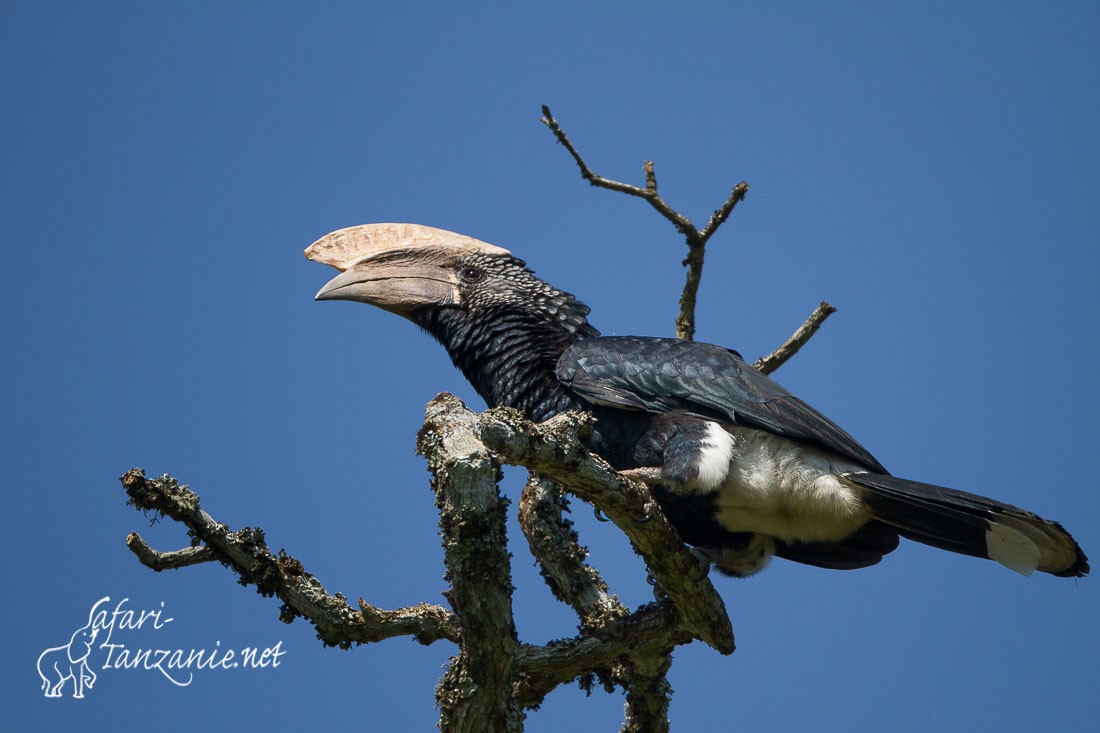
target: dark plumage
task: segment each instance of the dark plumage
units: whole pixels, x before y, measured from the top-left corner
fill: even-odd
[[[1084,576],[1089,569],[1086,556],[1062,526],[1021,509],[976,495],[894,477],[847,432],[746,363],[736,352],[712,345],[659,338],[603,337],[587,321],[589,309],[570,295],[542,281],[507,251],[461,235],[416,225],[378,224],[340,230],[320,239],[306,251],[307,257],[344,271],[318,292],[317,299],[347,299],[370,303],[408,318],[436,338],[489,406],[509,405],[540,421],[569,410],[590,410],[598,420],[589,446],[619,470],[646,481],[680,535],[730,575],[747,575],[762,569],[773,555],[820,567],[846,569],[870,566],[897,547],[900,536],[955,552],[993,559],[1025,575],[1037,570],[1061,576]]]

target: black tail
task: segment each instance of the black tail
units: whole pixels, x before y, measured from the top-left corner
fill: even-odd
[[[1089,573],[1088,560],[1075,540],[1059,524],[1017,507],[965,492],[874,473],[854,473],[845,475],[846,480],[869,491],[864,499],[877,519],[897,528],[900,535],[921,543],[955,552],[994,560],[1024,575],[1030,575],[1035,569],[1063,577],[1082,577]]]

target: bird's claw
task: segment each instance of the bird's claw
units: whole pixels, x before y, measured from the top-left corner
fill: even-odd
[[[661,587],[658,583],[656,578],[653,576],[652,572],[647,570],[646,582],[653,588],[653,594],[655,599],[659,601],[666,600],[668,599],[668,595]]]
[[[603,510],[598,507],[594,507],[594,515],[597,520],[601,522],[607,522],[611,521],[603,512]],[[653,520],[653,515],[647,512],[646,514],[634,520],[637,524],[645,524]]]
[[[648,485],[646,486],[660,484],[662,480],[662,469],[658,467],[639,467],[618,472],[623,476],[633,481],[639,482]]]
[[[695,582],[700,582],[708,577],[713,561],[711,557],[704,551],[694,547],[689,547],[689,550],[698,563],[698,567],[699,573],[695,579]]]

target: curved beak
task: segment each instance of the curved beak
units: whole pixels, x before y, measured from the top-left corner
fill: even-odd
[[[355,264],[325,284],[315,295],[315,300],[347,300],[367,303],[404,316],[425,307],[457,304],[459,295],[457,275],[451,265],[453,258],[449,253],[419,249],[390,251]]]
[[[457,270],[463,258],[474,253],[509,256],[508,250],[457,233],[417,224],[377,223],[349,227],[331,232],[310,245],[305,251],[307,259],[334,267],[343,273],[330,280],[316,295],[314,300],[349,300],[367,303],[407,317],[424,307],[458,305],[460,296]]]

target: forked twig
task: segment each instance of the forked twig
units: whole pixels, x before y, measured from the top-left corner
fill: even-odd
[[[695,310],[699,285],[701,280],[706,242],[728,218],[738,203],[744,199],[750,186],[743,181],[734,186],[725,202],[713,213],[703,230],[697,229],[688,218],[674,209],[658,193],[653,161],[644,161],[645,184],[644,188],[602,177],[591,170],[554,117],[547,105],[542,105],[542,121],[552,131],[559,143],[565,147],[580,168],[582,177],[592,185],[644,199],[685,237],[689,252],[682,263],[688,270],[685,284],[679,303],[679,312],[676,322],[676,334],[678,339],[693,340],[695,330]]]
[[[801,349],[817,331],[828,316],[838,309],[823,300],[801,326],[783,344],[770,354],[755,361],[754,367],[765,374],[770,374],[781,366]]]

